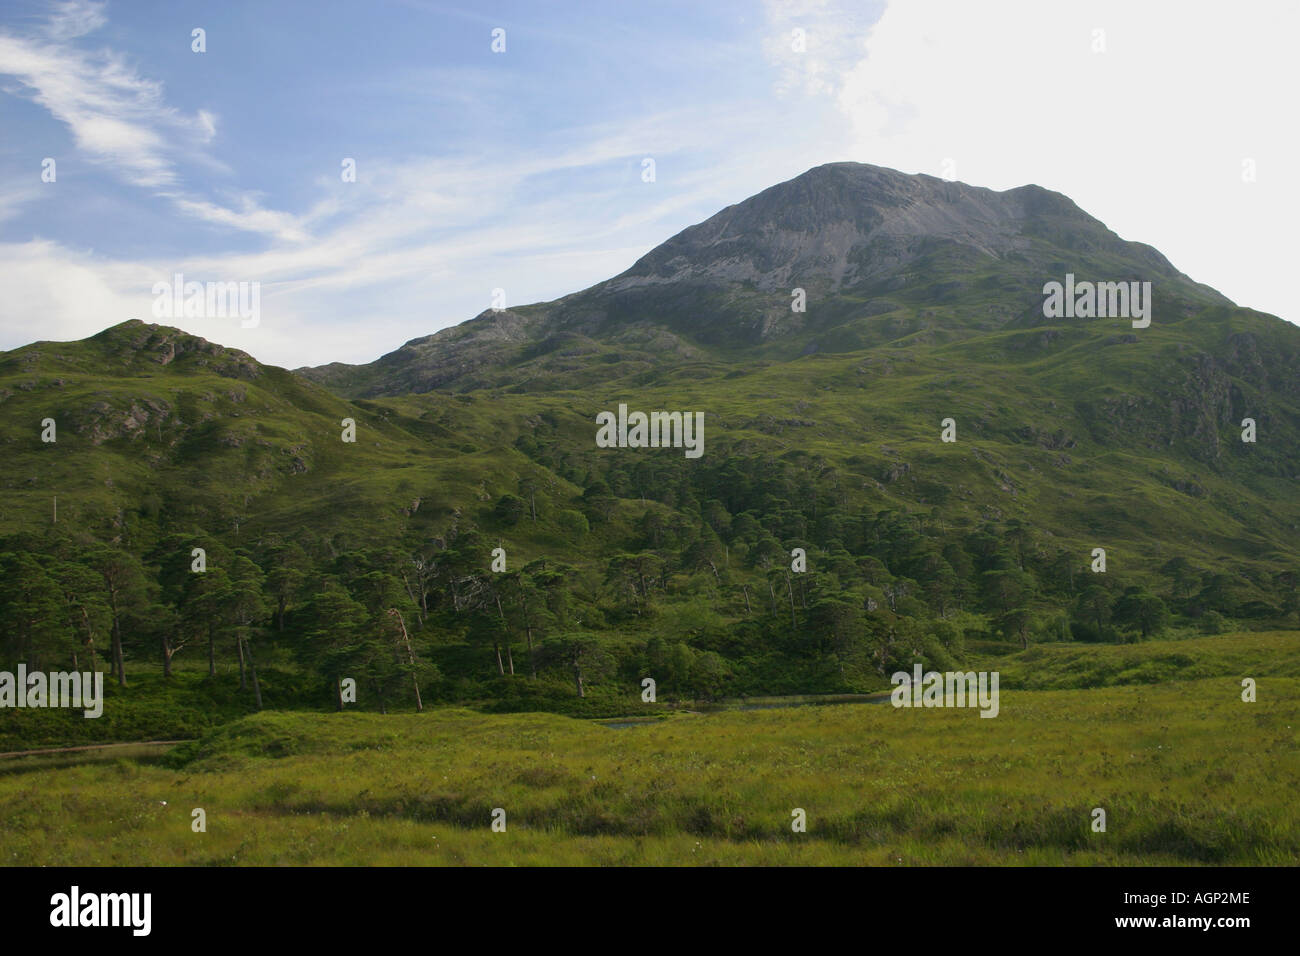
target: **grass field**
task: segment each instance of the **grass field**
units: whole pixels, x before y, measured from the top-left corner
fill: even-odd
[[[622,729],[550,714],[484,715],[457,708],[405,715],[266,713],[235,720],[169,752],[95,753],[69,767],[42,756],[0,762],[0,858],[8,865],[237,864],[874,864],[1194,864],[1293,865],[1300,861],[1300,675],[1296,674],[1300,634],[1273,632],[1111,648],[1041,647],[1007,659],[999,717],[982,720],[976,710],[910,710],[869,703],[679,715]],[[1258,680],[1258,701],[1241,701],[1241,677]],[[793,809],[806,810],[807,833],[791,832]],[[191,810],[206,811],[207,833],[191,831]],[[506,810],[506,832],[490,829],[494,807]],[[1092,810],[1106,810],[1106,833],[1092,831]],[[1077,689],[1006,689],[1038,681]]]

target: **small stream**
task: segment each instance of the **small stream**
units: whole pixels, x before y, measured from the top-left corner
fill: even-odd
[[[811,706],[829,706],[851,704],[882,704],[890,701],[890,693],[868,695],[840,696],[821,698],[805,698],[751,702],[741,701],[701,705],[686,712],[702,715],[730,712],[789,708]],[[606,727],[614,729],[625,729],[662,723],[663,717],[645,717],[595,721]]]

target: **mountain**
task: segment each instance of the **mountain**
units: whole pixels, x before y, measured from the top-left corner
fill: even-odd
[[[1034,186],[998,192],[856,164],[831,164],[774,187],[674,236],[618,276],[559,300],[493,312],[406,345],[371,364],[285,371],[175,329],[128,321],[81,342],[40,342],[0,354],[0,659],[58,660],[120,638],[129,668],[155,667],[173,642],[212,643],[214,656],[243,665],[255,646],[269,701],[306,682],[327,702],[345,673],[395,700],[423,673],[426,700],[467,700],[510,709],[613,706],[647,671],[663,675],[663,693],[798,693],[878,689],[894,666],[960,661],[969,646],[1111,640],[1300,624],[1300,328],[1236,305],[1181,273],[1151,247],[1122,240],[1062,196]],[[596,415],[619,407],[703,414],[703,455],[691,459],[679,448],[598,448]],[[1044,285],[1070,275],[1088,281],[1151,283],[1152,319],[1045,317]],[[206,549],[210,577],[190,573],[193,547]],[[794,549],[806,551],[807,571],[791,570]],[[46,418],[57,424],[57,442],[42,441]]]
[[[372,396],[510,385],[535,389],[591,383],[668,358],[677,361],[795,356],[812,352],[846,352],[927,332],[952,337],[1016,325],[1041,325],[1042,284],[1069,271],[1118,281],[1142,278],[1156,284],[1162,318],[1180,317],[1205,304],[1232,305],[1224,296],[1187,278],[1152,247],[1122,240],[1063,196],[1033,185],[1000,192],[864,164],[840,163],[822,166],[752,197],[671,238],[618,276],[558,301],[484,313],[468,323],[412,341],[369,365],[298,369],[299,374],[348,394]],[[792,312],[792,289],[805,291],[807,311]],[[934,309],[948,305],[962,308],[941,316]]]

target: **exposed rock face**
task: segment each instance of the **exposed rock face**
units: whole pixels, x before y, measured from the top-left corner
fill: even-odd
[[[172,412],[170,404],[160,399],[143,398],[133,402],[126,408],[116,408],[108,402],[97,402],[86,408],[72,410],[66,414],[67,425],[76,433],[85,436],[95,445],[120,438],[134,438],[144,435],[149,428],[164,425],[170,420]]]
[[[261,374],[262,366],[246,353],[236,349],[222,346],[172,327],[147,324],[138,320],[130,320],[105,330],[89,340],[99,345],[107,359],[120,361],[124,367],[137,366],[141,363],[164,366],[178,362],[208,369],[223,376],[253,380]]]
[[[782,289],[817,280],[837,291],[897,272],[939,244],[950,242],[992,258],[1029,250],[1031,237],[1057,234],[1077,240],[1082,232],[1094,233],[1084,245],[1132,256],[1166,277],[1179,275],[1156,250],[1124,242],[1064,196],[1030,185],[1002,193],[923,175],[912,176],[867,164],[839,163],[816,168],[795,179],[773,187],[678,234],[638,261],[629,271],[605,284],[607,291],[616,292],[645,285],[706,280],[728,283],[751,283],[758,289]]]

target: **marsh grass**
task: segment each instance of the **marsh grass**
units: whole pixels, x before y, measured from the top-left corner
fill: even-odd
[[[867,705],[680,714],[630,730],[549,714],[490,715],[449,708],[416,715],[266,713],[236,720],[170,752],[160,763],[123,758],[0,774],[0,860],[10,865],[233,864],[874,864],[1232,864],[1293,865],[1300,860],[1300,813],[1293,795],[1300,776],[1300,678],[1261,678],[1258,703],[1242,703],[1238,678],[1220,676],[1158,684],[1047,691],[1003,690],[1000,717],[983,720],[976,710],[911,710]],[[507,809],[507,833],[493,833],[488,826],[494,806]],[[206,809],[208,833],[191,833],[190,810]],[[808,833],[791,833],[791,809],[807,810]],[[1091,832],[1092,808],[1107,810],[1107,833]]]

